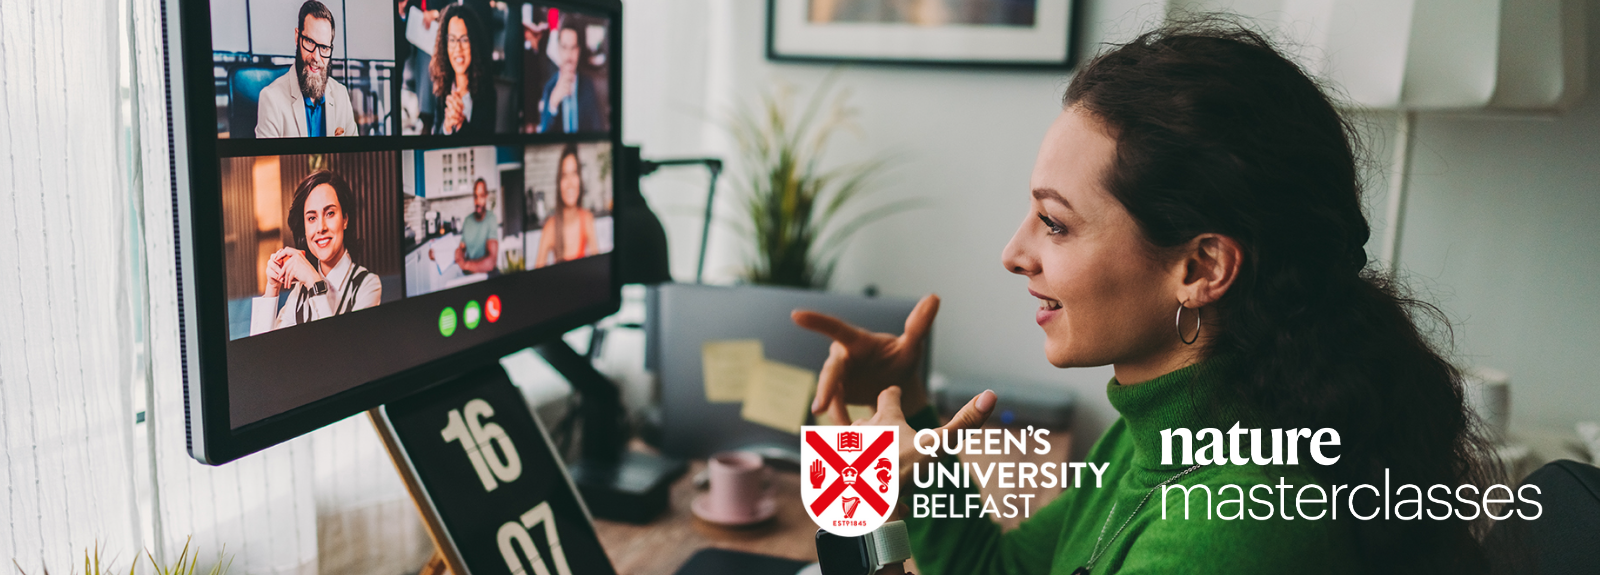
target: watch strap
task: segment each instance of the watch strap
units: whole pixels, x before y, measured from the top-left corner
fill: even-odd
[[[897,520],[888,522],[876,529],[869,537],[875,559],[876,566],[874,572],[884,566],[905,561],[912,557],[907,528],[904,521]]]

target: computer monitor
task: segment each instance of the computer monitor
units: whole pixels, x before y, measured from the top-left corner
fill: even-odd
[[[613,248],[620,117],[620,3],[616,0],[436,0],[397,3],[392,0],[178,0],[167,3],[168,93],[184,382],[190,454],[202,463],[222,464],[420,389],[614,312],[621,302]]]
[[[806,309],[832,315],[870,331],[901,334],[905,321],[918,301],[909,298],[860,296],[778,287],[752,286],[725,287],[684,284],[663,284],[648,291],[646,365],[660,377],[662,452],[681,457],[700,458],[722,450],[751,449],[781,459],[798,458],[799,436],[745,420],[739,403],[712,403],[707,400],[704,384],[702,344],[715,340],[760,339],[766,358],[814,370],[820,369],[829,354],[830,339],[796,326],[789,317],[793,309]]]

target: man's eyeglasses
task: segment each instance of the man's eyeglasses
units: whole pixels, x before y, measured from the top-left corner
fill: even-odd
[[[330,58],[333,51],[333,46],[318,43],[314,40],[301,33],[299,36],[301,49],[308,52],[318,53],[325,58]]]

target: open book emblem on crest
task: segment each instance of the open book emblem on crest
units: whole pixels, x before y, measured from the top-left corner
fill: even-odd
[[[861,439],[861,434],[856,431],[843,431],[838,433],[837,450],[840,452],[859,452],[862,450]]]

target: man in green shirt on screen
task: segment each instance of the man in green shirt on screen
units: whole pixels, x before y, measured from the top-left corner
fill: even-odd
[[[499,226],[498,217],[488,209],[489,190],[485,181],[480,178],[473,185],[474,212],[464,220],[461,231],[462,240],[456,251],[455,258],[456,263],[463,273],[490,273],[496,271],[498,248]]]

